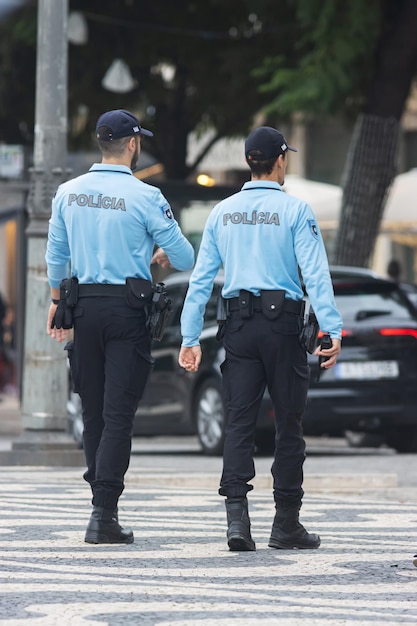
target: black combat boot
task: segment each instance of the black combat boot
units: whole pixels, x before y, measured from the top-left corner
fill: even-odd
[[[96,506],[93,506],[93,510],[87,528],[85,538],[85,542],[95,544],[109,543],[110,544],[128,544],[133,543],[134,539],[133,532],[127,529],[123,529],[118,522],[117,515],[117,510],[113,511]]]
[[[250,521],[248,511],[248,502],[246,497],[242,498],[227,498],[225,502],[226,507],[228,528],[227,533],[228,546],[231,551],[256,551],[255,542],[252,539],[250,529]]]
[[[320,547],[320,537],[316,534],[308,533],[304,527],[299,521],[299,512],[301,505],[296,503],[296,505],[282,506],[276,505],[276,513],[268,546],[277,549],[314,549]]]

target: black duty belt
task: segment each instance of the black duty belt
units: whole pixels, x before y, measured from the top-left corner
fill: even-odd
[[[98,284],[78,284],[78,297],[99,297],[103,296],[124,297],[126,292],[126,284]]]
[[[294,300],[286,298],[285,297],[282,309],[284,311],[293,313],[297,314],[301,314],[302,300]],[[240,310],[239,301],[239,297],[235,297],[226,300],[228,304],[228,308],[229,312],[234,312]],[[253,310],[258,312],[262,311],[261,298],[260,296],[252,296]]]

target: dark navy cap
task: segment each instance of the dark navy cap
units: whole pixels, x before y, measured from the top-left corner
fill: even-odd
[[[248,161],[263,161],[277,158],[280,154],[284,154],[288,150],[298,152],[295,148],[288,145],[287,141],[282,133],[271,127],[267,126],[263,126],[256,129],[250,133],[245,142],[245,156]]]
[[[141,127],[139,120],[131,113],[129,111],[121,109],[109,111],[101,115],[98,120],[96,126],[96,138],[103,141],[109,141],[140,134],[151,137],[154,136],[152,132]]]

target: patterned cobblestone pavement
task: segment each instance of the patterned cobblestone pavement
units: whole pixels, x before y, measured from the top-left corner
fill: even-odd
[[[271,496],[265,489],[250,493],[250,510],[257,551],[253,553],[230,553],[225,542],[226,525],[223,499],[208,489],[152,487],[149,483],[141,484],[139,474],[133,476],[120,502],[120,521],[134,530],[136,543],[128,546],[92,546],[84,543],[84,533],[90,510],[88,487],[81,480],[81,469],[0,468],[0,624],[5,626],[160,625],[190,626],[275,624],[281,626],[398,625],[415,624],[417,619],[417,570],[411,562],[417,546],[417,504],[375,500],[360,496],[310,494],[305,500],[301,519],[309,529],[321,533],[322,547],[315,551],[277,551],[267,547],[273,515]]]

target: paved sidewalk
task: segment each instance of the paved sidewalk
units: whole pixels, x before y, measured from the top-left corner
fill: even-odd
[[[83,542],[86,523],[90,512],[88,487],[81,478],[81,469],[2,467],[0,471],[0,625],[5,626],[159,625],[184,626],[245,625],[395,626],[417,623],[417,569],[412,564],[412,554],[417,545],[417,504],[375,500],[366,496],[308,493],[302,511],[302,520],[310,530],[320,532],[322,547],[314,551],[277,551],[267,547],[273,512],[270,491],[258,489],[249,495],[253,535],[257,545],[256,553],[230,553],[225,542],[225,515],[223,499],[210,489],[154,486],[138,467],[128,471],[126,489],[120,503],[120,520],[135,531],[135,543],[129,546],[91,546]]]

